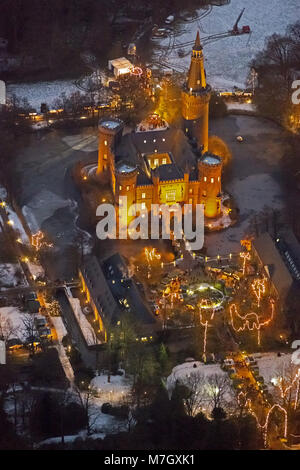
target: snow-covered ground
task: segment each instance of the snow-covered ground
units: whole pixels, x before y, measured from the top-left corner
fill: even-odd
[[[43,278],[45,274],[45,272],[43,268],[40,264],[34,263],[30,261],[28,261],[27,264],[27,266],[34,280],[39,278]]]
[[[9,220],[11,225],[18,235],[22,243],[29,245],[30,241],[26,232],[25,231],[23,226],[18,216],[17,215],[9,205],[6,206],[6,212],[7,210]]]
[[[130,380],[126,379],[124,375],[110,375],[110,383],[108,380],[108,375],[106,374],[104,375],[99,375],[93,378],[90,384],[92,389],[96,392],[98,397],[104,402],[121,402],[124,398],[130,391]]]
[[[272,388],[272,379],[276,379],[276,377],[283,375],[287,371],[293,366],[291,360],[291,354],[282,354],[278,357],[277,353],[270,352],[268,353],[258,353],[251,355],[256,359],[259,370],[259,374],[263,377],[265,382],[268,387]]]
[[[228,102],[226,102],[228,111],[237,110],[251,112],[255,112],[255,106],[251,103]]]
[[[8,339],[13,338],[18,338],[22,341],[25,341],[28,334],[24,325],[24,319],[26,322],[26,318],[32,317],[32,315],[26,312],[22,312],[18,307],[12,306],[6,307],[0,307],[0,316],[2,328],[4,324],[6,332],[10,331],[11,333]]]
[[[249,71],[248,64],[257,52],[263,49],[266,37],[276,33],[281,34],[285,32],[287,25],[296,21],[299,17],[299,0],[251,0],[231,0],[230,4],[222,6],[213,6],[211,13],[203,18],[192,23],[183,24],[185,32],[175,39],[176,44],[194,40],[198,29],[202,37],[231,30],[241,10],[246,8],[238,26],[249,25],[252,31],[251,37],[246,34],[241,36],[225,38],[204,46],[205,64],[209,83],[219,89],[230,89],[236,86],[243,88]],[[166,55],[170,63],[188,68],[190,60],[190,53],[183,58],[178,58],[177,49]],[[168,46],[169,38],[159,40],[160,45]],[[187,53],[191,46],[187,46],[183,48]]]
[[[199,377],[199,381],[197,385],[197,391],[202,397],[200,409],[196,410],[198,411],[202,410],[208,413],[212,411],[213,403],[212,397],[213,393],[212,388],[218,388],[218,380],[226,379],[227,373],[222,370],[219,364],[207,364],[197,361],[189,361],[174,367],[171,374],[167,378],[166,384],[169,394],[171,396],[177,382],[188,387],[191,385],[190,380],[194,377]],[[223,398],[228,406],[232,400],[232,395],[229,387],[225,392]],[[193,392],[195,392],[194,385],[193,387]]]
[[[13,287],[22,286],[26,286],[27,282],[24,276],[20,265],[18,264],[2,263],[4,264],[0,264],[0,290]]]
[[[16,94],[19,97],[23,98],[27,98],[31,106],[35,108],[37,112],[40,112],[41,103],[47,103],[50,108],[54,105],[55,100],[57,100],[62,93],[66,93],[68,95],[76,91],[80,91],[76,85],[74,80],[57,80],[53,81],[45,81],[33,83],[27,83],[13,84],[7,85],[7,95],[9,98],[12,94]]]

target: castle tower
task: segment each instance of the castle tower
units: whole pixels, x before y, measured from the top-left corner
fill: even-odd
[[[114,162],[115,149],[117,145],[121,139],[124,125],[122,121],[114,118],[109,118],[107,119],[100,119],[98,127],[99,131],[98,150],[98,163],[97,174],[105,174],[109,175],[112,179],[112,188],[114,193],[115,182],[114,181],[114,174],[115,160]]]
[[[119,199],[122,195],[127,197],[127,212],[126,214],[127,220],[123,220],[123,223],[129,223],[132,218],[129,217],[128,212],[130,206],[136,203],[136,188],[138,171],[137,167],[134,166],[124,161],[122,161],[116,165],[115,172],[115,176],[116,180],[115,185],[115,201],[118,215],[120,209],[119,204]]]
[[[205,152],[208,150],[208,130],[209,108],[209,102],[211,94],[211,88],[206,82],[206,77],[204,65],[203,49],[200,41],[199,32],[197,32],[196,40],[192,51],[191,62],[186,83],[185,84],[182,91],[182,113],[184,121],[183,125],[185,134],[191,139],[195,139],[197,143],[197,147]]]
[[[221,212],[221,182],[222,162],[221,158],[213,154],[206,152],[198,161],[198,179],[200,183],[199,192],[199,203],[205,205],[205,217],[210,218],[216,218]]]

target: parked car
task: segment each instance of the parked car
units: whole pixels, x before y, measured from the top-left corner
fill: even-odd
[[[38,329],[46,326],[47,325],[47,321],[45,317],[43,316],[37,316],[34,318],[34,322],[37,329],[38,327]]]
[[[231,358],[225,358],[224,363],[225,366],[228,367],[234,366],[235,364],[234,360]]]
[[[257,365],[257,361],[252,357],[254,356],[246,356],[245,358],[245,362],[248,366],[253,365]]]

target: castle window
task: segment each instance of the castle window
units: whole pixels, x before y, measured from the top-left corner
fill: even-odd
[[[142,193],[142,199],[145,199],[146,195],[145,193]]]
[[[142,210],[144,210],[146,207],[145,203],[143,202],[141,205]]]
[[[126,189],[128,192],[130,188],[130,186],[127,186]]]
[[[122,186],[120,184],[119,188],[120,192],[122,190]]]
[[[218,178],[218,181],[220,181],[220,175]]]
[[[105,146],[107,146],[107,140],[105,140],[104,143]]]
[[[192,198],[189,198],[189,204],[192,204],[193,200]]]
[[[214,178],[211,178],[211,183],[214,183]]]
[[[162,163],[164,166],[167,162],[167,159],[165,158],[162,159]]]
[[[200,84],[200,80],[198,78],[197,82],[198,86]]]
[[[159,159],[155,159],[154,161],[154,165],[157,166],[159,165]]]
[[[188,128],[184,129],[186,130],[186,133],[188,133]]]
[[[104,160],[107,160],[107,154],[104,154]]]
[[[192,188],[190,188],[189,191],[190,195],[193,191]]]
[[[205,175],[204,177],[204,181],[206,182],[207,181],[207,177]]]

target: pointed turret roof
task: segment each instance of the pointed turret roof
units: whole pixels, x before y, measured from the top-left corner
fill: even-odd
[[[206,87],[206,80],[204,66],[204,62],[202,51],[202,46],[200,42],[200,36],[198,30],[196,37],[195,43],[193,49],[192,57],[190,66],[188,74],[187,85],[188,89],[192,91],[198,91]]]
[[[195,43],[193,49],[193,50],[198,51],[202,50],[202,46],[200,41],[200,37],[199,30],[197,32]]]

